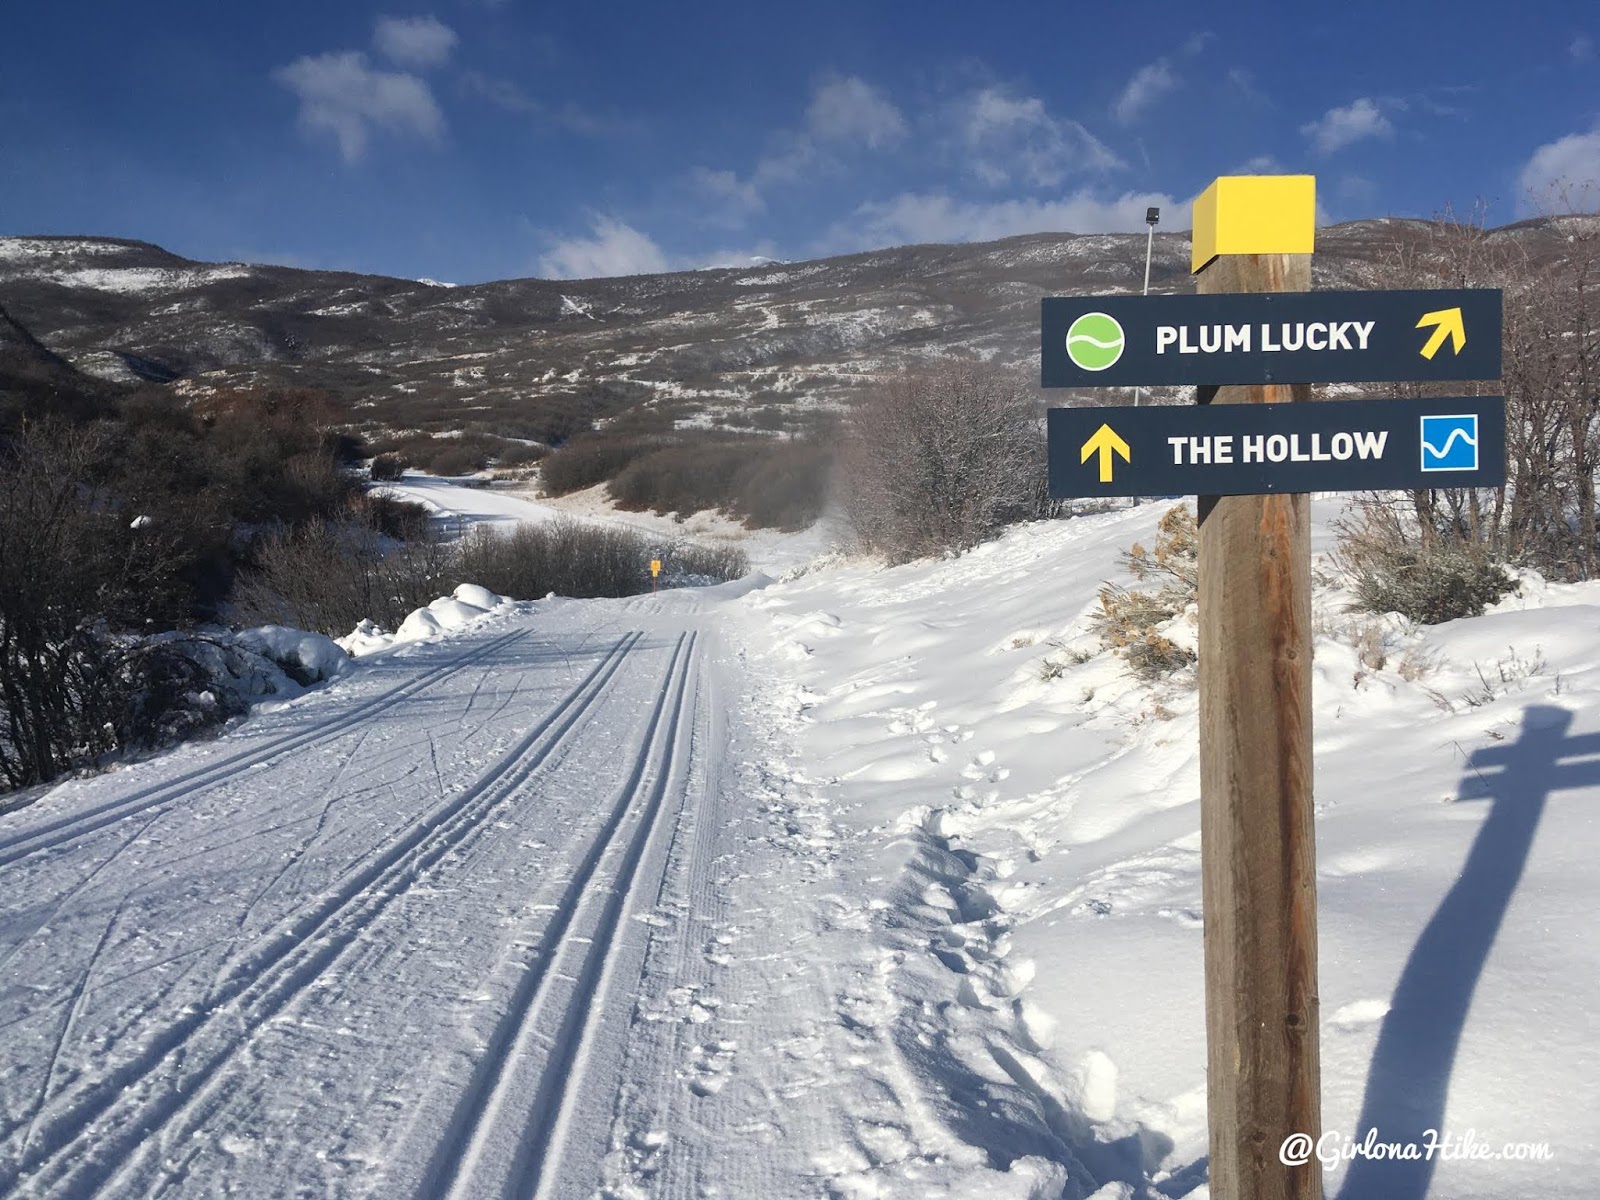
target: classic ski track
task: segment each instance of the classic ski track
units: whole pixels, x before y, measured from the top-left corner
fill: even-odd
[[[426,689],[513,642],[531,636],[532,630],[522,629],[507,633],[463,654],[449,659],[419,676],[357,705],[330,723],[313,730],[290,734],[265,746],[243,750],[155,786],[141,789],[84,812],[75,813],[18,833],[0,843],[0,868],[44,850],[59,847],[169,800],[224,784],[258,765],[289,752],[342,735],[361,722]]]
[[[416,876],[483,828],[482,819],[521,786],[606,692],[606,686],[645,635],[636,629],[615,642],[600,660],[506,755],[461,793],[409,826],[406,833],[354,871],[312,911],[278,927],[257,955],[243,960],[233,978],[215,991],[209,1007],[192,1010],[153,1037],[138,1055],[102,1076],[95,1085],[48,1118],[36,1117],[38,1151],[0,1164],[0,1194],[25,1182],[39,1192],[55,1189],[85,1195],[122,1173],[158,1144],[157,1131],[182,1114],[243,1042],[228,1038],[206,1061],[194,1062],[197,1036],[211,1026],[230,1025],[256,1029],[312,984]],[[138,1097],[130,1093],[175,1054],[187,1074],[152,1096]],[[99,1128],[94,1157],[71,1153]],[[483,653],[508,643],[509,636],[490,643]],[[134,1113],[117,1113],[128,1105]]]
[[[629,778],[623,784],[606,820],[562,894],[550,923],[542,930],[508,1006],[487,1043],[415,1195],[421,1200],[472,1200],[491,1195],[524,1197],[542,1195],[559,1163],[570,1104],[580,1092],[594,1024],[604,1011],[619,928],[640,883],[639,868],[647,848],[671,823],[662,819],[670,783],[686,766],[676,748],[683,734],[685,697],[696,674],[693,654],[698,634],[682,634]],[[506,1180],[484,1186],[477,1181],[487,1145],[509,1126],[514,1146]],[[530,1107],[510,1100],[531,1042],[542,1041],[550,1048]],[[566,978],[557,965],[571,953],[580,955],[571,998],[551,1019],[556,1028],[546,1031],[543,1019],[553,981]],[[618,839],[630,813],[640,813],[607,887],[593,887],[595,873]],[[576,919],[596,903],[603,906],[594,922]],[[671,708],[663,733],[662,716]],[[640,791],[649,786],[641,806]]]

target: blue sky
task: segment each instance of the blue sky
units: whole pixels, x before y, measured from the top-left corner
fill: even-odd
[[[0,84],[0,233],[90,233],[146,239],[193,258],[265,261],[449,280],[612,274],[745,262],[755,255],[795,259],[909,242],[983,240],[1022,232],[1140,229],[1146,205],[1162,205],[1167,229],[1187,226],[1187,201],[1218,173],[1314,172],[1324,219],[1430,214],[1487,200],[1494,224],[1532,213],[1555,181],[1600,179],[1600,7],[1593,4],[1177,4],[766,2],[539,4],[518,0],[436,0],[422,7],[294,0],[251,6],[152,0],[136,5],[58,0],[9,14]]]

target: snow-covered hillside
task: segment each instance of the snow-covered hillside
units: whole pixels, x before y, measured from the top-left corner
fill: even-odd
[[[1118,552],[1151,536],[1165,505],[1022,527],[964,557],[892,568],[828,560],[795,577],[612,601],[505,604],[458,630],[361,657],[330,684],[258,713],[225,737],[61,787],[0,822],[0,988],[9,1014],[0,1048],[0,1190],[27,1196],[210,1194],[361,1196],[1203,1198],[1207,1193],[1195,695],[1185,684],[1138,686],[1086,631],[1102,580],[1125,580]],[[1600,584],[1554,587],[1534,579],[1487,616],[1424,631],[1348,614],[1337,590],[1318,588],[1315,700],[1325,1129],[1407,1142],[1431,1127],[1490,1146],[1544,1142],[1550,1159],[1337,1165],[1327,1189],[1344,1200],[1591,1196],[1600,1161],[1590,1139],[1600,1048],[1591,997],[1600,969],[1592,862],[1600,842]],[[426,485],[430,501],[467,519],[513,517],[498,494],[476,513],[471,488]],[[1315,502],[1320,545],[1338,502]]]

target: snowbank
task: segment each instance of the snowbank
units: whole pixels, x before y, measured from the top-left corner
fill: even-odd
[[[260,655],[281,667],[288,676],[302,686],[329,679],[342,672],[349,663],[349,654],[332,639],[318,633],[277,625],[269,625],[236,632],[231,639],[234,645]]]
[[[369,618],[364,620],[348,635],[333,641],[350,657],[361,657],[401,644],[431,640],[451,631],[466,628],[496,609],[514,602],[476,584],[460,584],[450,596],[437,598],[428,605],[411,612],[393,633],[386,632]]]

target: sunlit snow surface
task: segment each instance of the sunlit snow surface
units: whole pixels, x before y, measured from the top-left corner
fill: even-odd
[[[1185,680],[1154,690],[1134,683],[1087,631],[1101,581],[1127,581],[1118,552],[1151,537],[1164,505],[1021,528],[963,557],[896,568],[832,559],[791,577],[618,601],[503,604],[424,641],[377,649],[326,686],[260,713],[225,737],[57,789],[0,823],[0,986],[9,1016],[0,1049],[0,1189],[21,1195],[284,1194],[814,1197],[1204,1197],[1205,1113],[1195,699]],[[1348,613],[1341,593],[1318,588],[1315,680],[1324,1127],[1406,1141],[1430,1125],[1492,1143],[1548,1142],[1554,1162],[1463,1161],[1330,1173],[1327,1194],[1348,1200],[1592,1195],[1597,962],[1595,855],[1600,836],[1600,585],[1548,586],[1528,577],[1522,593],[1485,617],[1426,630]],[[415,487],[463,521],[515,519],[497,494],[443,482]],[[1337,503],[1314,503],[1319,548]]]

